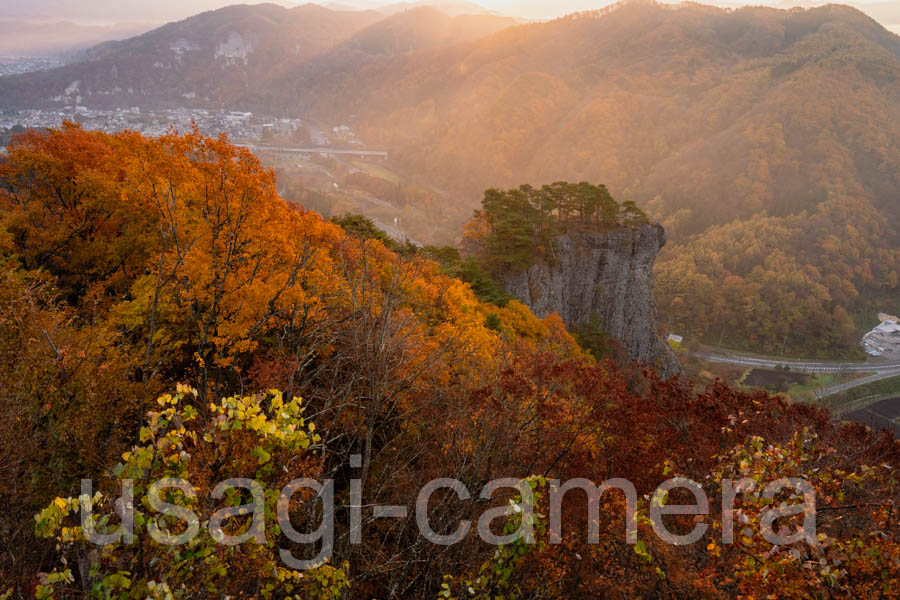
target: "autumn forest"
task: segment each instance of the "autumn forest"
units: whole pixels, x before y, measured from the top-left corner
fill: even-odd
[[[881,600],[900,596],[900,360],[878,344],[900,338],[900,37],[849,5],[727,8],[636,0],[544,21],[525,21],[465,3],[379,5],[265,3],[222,7],[213,10],[55,58],[35,70],[0,72],[0,600],[581,600]],[[890,407],[886,427],[870,426],[875,401]]]
[[[4,395],[0,452],[4,583],[12,592],[36,585],[38,598],[75,598],[86,589],[96,597],[160,598],[197,596],[339,598],[403,597],[516,598],[631,597],[887,597],[897,591],[896,513],[898,446],[893,437],[853,425],[834,426],[826,412],[718,383],[704,389],[591,356],[581,349],[557,318],[537,319],[520,302],[484,303],[420,252],[405,252],[281,200],[272,177],[248,151],[193,133],[149,139],[133,134],[101,135],[68,124],[63,130],[30,133],[17,140],[2,167],[2,285],[0,356]],[[400,504],[433,477],[454,477],[474,489],[494,477],[515,475],[540,492],[551,478],[629,478],[643,497],[671,472],[700,481],[715,498],[724,478],[806,477],[818,493],[817,543],[779,549],[754,532],[768,501],[750,494],[738,499],[744,532],[733,545],[721,545],[715,502],[706,539],[682,548],[658,541],[641,518],[637,546],[622,536],[622,497],[603,495],[598,544],[586,543],[583,498],[566,505],[563,543],[549,543],[539,525],[535,544],[488,546],[473,538],[444,548],[418,538],[412,521],[366,520],[365,544],[347,543],[348,484],[357,477],[373,504]],[[286,568],[277,556],[292,544],[270,518],[262,543],[219,546],[204,528],[186,547],[161,545],[145,534],[155,526],[177,534],[185,521],[153,514],[147,484],[155,478],[182,477],[199,493],[172,492],[167,501],[203,511],[212,486],[225,477],[250,477],[270,491],[299,476],[335,480],[335,539],[331,560],[304,574]],[[134,481],[136,540],[92,549],[78,523],[78,481],[93,477],[97,510],[110,514],[122,479]],[[450,524],[481,509],[480,502],[444,500],[430,510],[431,523]],[[296,495],[286,509],[298,530],[312,530],[318,518],[316,497]],[[247,528],[247,520],[235,512],[221,526],[231,534]],[[226,506],[245,503],[240,490],[222,499]],[[268,516],[279,510],[267,492],[263,501]],[[503,507],[512,499],[500,493],[490,503]],[[358,473],[351,473],[351,455],[359,456]],[[603,198],[602,188],[589,187],[590,197]],[[670,526],[691,528],[680,516]]]

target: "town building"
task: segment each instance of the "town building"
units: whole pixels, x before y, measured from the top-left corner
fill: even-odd
[[[863,336],[861,343],[864,350],[869,356],[891,358],[900,358],[900,320],[891,315],[880,313],[879,317],[881,321],[877,326]]]

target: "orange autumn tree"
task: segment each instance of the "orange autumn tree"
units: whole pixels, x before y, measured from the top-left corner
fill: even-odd
[[[131,286],[131,299],[117,311],[123,325],[145,337],[148,367],[174,351],[189,349],[193,355],[182,355],[183,364],[191,362],[202,395],[210,385],[218,391],[225,385],[226,371],[241,356],[255,351],[259,337],[279,327],[300,328],[321,318],[322,298],[333,293],[334,278],[329,259],[319,250],[337,239],[339,233],[315,215],[289,207],[277,196],[273,178],[252,155],[220,139],[205,138],[195,131],[185,135],[170,134],[153,141],[131,133],[118,138],[126,152],[123,163],[125,181],[132,183],[122,191],[123,201],[157,215],[151,269],[135,278]]]

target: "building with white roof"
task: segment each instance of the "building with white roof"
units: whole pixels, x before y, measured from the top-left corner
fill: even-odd
[[[879,357],[900,358],[900,324],[896,317],[892,317],[882,314],[878,314],[882,321],[873,329],[864,335],[861,341],[861,345],[867,354],[874,357]]]

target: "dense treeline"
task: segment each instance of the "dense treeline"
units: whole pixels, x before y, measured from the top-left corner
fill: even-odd
[[[278,197],[273,177],[247,151],[192,133],[149,139],[130,133],[106,135],[66,125],[62,130],[30,133],[14,143],[0,169],[0,506],[0,596],[49,598],[459,598],[710,597],[898,597],[896,510],[900,446],[855,424],[834,428],[827,413],[757,393],[742,394],[720,383],[703,390],[586,356],[557,318],[538,319],[514,299],[502,306],[480,302],[466,284],[444,275],[421,252],[391,251],[360,219],[342,219],[348,231]],[[643,499],[671,473],[692,477],[715,499],[725,479],[807,477],[818,493],[818,543],[775,547],[759,534],[766,501],[746,493],[737,499],[743,536],[723,547],[721,509],[713,501],[708,534],[697,544],[679,547],[660,542],[647,522],[648,500],[639,500],[639,545],[627,544],[622,531],[622,498],[610,492],[599,499],[598,544],[587,544],[584,495],[566,496],[562,544],[548,543],[544,518],[547,478],[630,479]],[[463,481],[472,498],[441,497],[429,510],[429,521],[442,532],[498,506],[497,530],[520,524],[513,490],[500,490],[488,501],[476,499],[480,486],[497,476],[525,479],[540,493],[535,545],[519,540],[499,548],[480,542],[474,532],[453,546],[432,545],[418,534],[414,512],[400,519],[374,519],[370,505],[412,505],[421,486],[437,476]],[[273,491],[299,477],[334,480],[335,534],[331,560],[301,575],[280,561],[280,549],[309,559],[319,550],[291,542],[274,523],[274,512],[287,511],[297,531],[314,531],[323,517],[317,501],[306,493],[278,506]],[[81,477],[94,479],[98,512],[111,516],[121,480],[134,481],[135,543],[111,543],[101,552],[86,541],[77,517]],[[201,514],[200,532],[188,546],[162,545],[147,533],[185,534],[187,522],[153,510],[149,483],[164,476],[187,479],[196,495],[170,488],[163,499]],[[251,490],[233,489],[220,500],[211,497],[216,482],[235,476],[256,480],[264,489],[264,538],[235,545],[216,543],[253,526],[239,508],[251,501]],[[350,543],[351,481],[356,479],[364,492],[362,544]],[[224,506],[234,510],[210,532],[210,512]],[[671,528],[692,528],[694,516],[676,517]],[[774,501],[796,502],[785,492]]]
[[[712,344],[799,356],[860,355],[859,334],[877,324],[876,312],[900,309],[900,251],[894,241],[897,233],[866,200],[842,198],[821,203],[815,210],[782,218],[763,214],[717,227],[691,240],[665,249],[655,267],[655,292],[660,314],[669,329]]]

